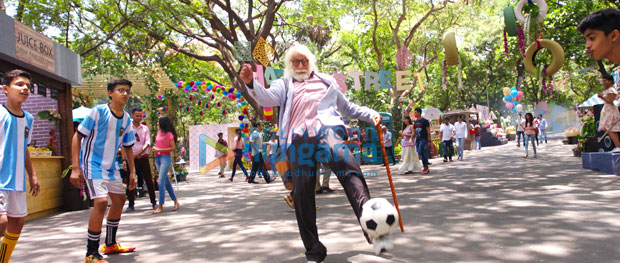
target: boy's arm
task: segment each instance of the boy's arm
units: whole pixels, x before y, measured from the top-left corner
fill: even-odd
[[[26,148],[25,167],[27,172],[29,176],[30,190],[29,192],[31,193],[33,197],[35,197],[39,194],[40,190],[40,185],[36,176],[36,174],[33,168],[29,152]]]
[[[84,136],[80,132],[76,132],[73,137],[72,142],[71,152],[72,170],[70,178],[70,182],[75,186],[79,188],[81,186],[82,174],[79,159],[79,154],[81,149],[81,143],[80,143]]]

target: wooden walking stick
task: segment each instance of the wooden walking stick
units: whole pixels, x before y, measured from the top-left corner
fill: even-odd
[[[380,123],[376,125],[376,127],[381,147],[382,150],[384,163],[386,167],[388,177],[391,190],[394,203],[396,209],[398,213],[399,218],[399,223],[401,231],[402,232],[404,232],[404,230],[401,213],[399,207],[392,178],[388,160],[387,157],[386,151],[384,146],[381,127],[381,123]]]

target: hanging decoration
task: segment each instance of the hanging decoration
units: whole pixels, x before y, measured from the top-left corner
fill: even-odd
[[[442,69],[442,86],[444,90],[447,89],[447,63],[445,59],[443,60]]]
[[[244,119],[249,115],[249,111],[247,109],[247,103],[240,92],[235,92],[234,88],[227,88],[218,84],[214,84],[209,81],[179,81],[173,84],[178,88],[182,89],[186,92],[196,92],[203,89],[206,92],[216,93],[208,96],[212,101],[216,98],[215,94],[218,94],[224,96],[233,101],[236,102],[238,110],[238,118],[240,121]],[[202,108],[203,103],[202,99],[197,99],[197,97],[193,95],[189,95],[188,100],[200,108]],[[216,105],[217,107],[221,107],[221,100],[214,104],[204,103],[205,109],[209,109]],[[191,105],[185,105],[181,103],[179,107],[189,112],[191,109]],[[222,115],[226,115],[229,111],[221,110]],[[204,110],[200,110],[200,115],[204,114]],[[159,96],[158,99],[164,99],[164,96]]]
[[[509,52],[507,38],[507,33],[505,28],[503,32],[504,42],[504,51],[506,58],[509,58]]]
[[[413,56],[407,47],[403,45],[398,50],[396,55],[397,65],[400,70],[404,69],[410,66],[413,59]]]

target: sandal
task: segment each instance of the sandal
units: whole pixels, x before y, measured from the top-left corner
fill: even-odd
[[[177,211],[180,207],[180,205],[177,201],[177,203],[175,203],[174,207],[172,209],[173,211]]]
[[[160,206],[161,207],[157,207],[152,213],[153,214],[158,214],[162,212],[163,210],[164,209]]]

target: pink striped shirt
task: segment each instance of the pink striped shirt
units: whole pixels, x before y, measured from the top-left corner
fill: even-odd
[[[299,82],[295,81],[293,83],[293,100],[292,100],[290,128],[295,135],[302,135],[307,129],[309,137],[314,137],[320,128],[321,124],[319,119],[317,119],[317,110],[320,102],[327,92],[328,87],[315,73],[310,78],[304,81]]]

